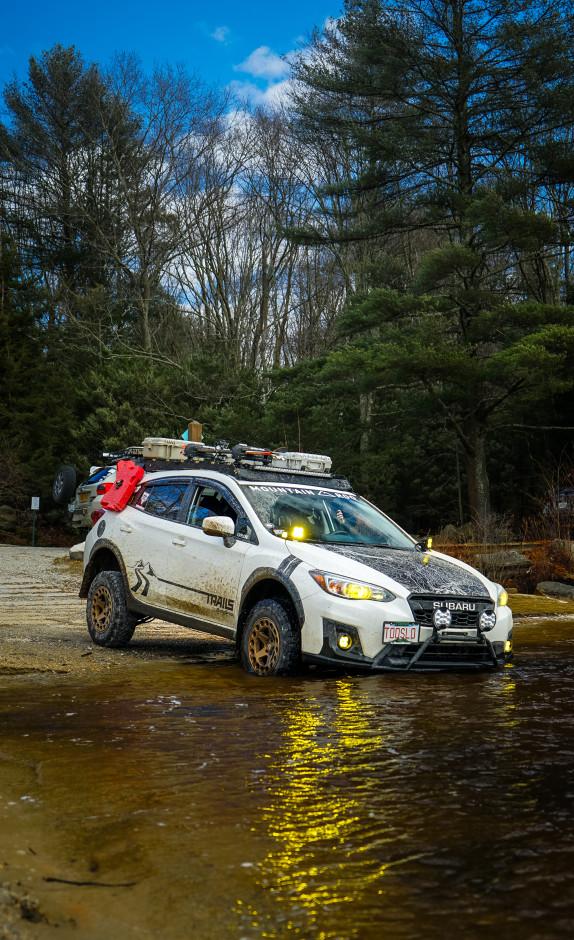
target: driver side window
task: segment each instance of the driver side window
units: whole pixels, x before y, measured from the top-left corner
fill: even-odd
[[[190,525],[201,529],[204,519],[213,516],[225,516],[231,518],[235,524],[237,521],[237,513],[219,491],[212,486],[199,486],[196,491],[190,505],[186,521]]]

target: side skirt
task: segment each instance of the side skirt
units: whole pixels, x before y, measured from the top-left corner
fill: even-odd
[[[199,619],[182,614],[176,614],[162,608],[158,608],[141,602],[130,594],[127,600],[127,605],[129,610],[147,617],[151,617],[166,621],[187,628],[196,630],[205,633],[233,640],[236,635],[236,630],[233,628],[215,624]]]

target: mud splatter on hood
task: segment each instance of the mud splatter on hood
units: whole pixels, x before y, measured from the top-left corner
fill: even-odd
[[[468,570],[431,553],[427,554],[414,550],[395,550],[374,546],[347,546],[322,544],[320,549],[340,555],[367,566],[385,575],[405,587],[412,593],[433,593],[449,595],[489,596],[486,587],[479,578]]]

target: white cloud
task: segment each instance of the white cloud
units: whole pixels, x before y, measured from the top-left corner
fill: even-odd
[[[254,50],[243,63],[234,66],[234,70],[245,72],[256,78],[261,78],[269,80],[275,80],[283,78],[288,70],[288,63],[274,52],[267,46],[261,46]]]
[[[249,81],[237,81],[230,83],[229,87],[239,100],[255,106],[277,106],[283,103],[287,97],[291,83],[287,78],[286,80],[269,84],[266,88],[261,88],[254,83]]]
[[[229,44],[231,40],[231,32],[228,26],[220,26],[215,29],[210,35],[213,39],[225,45]]]

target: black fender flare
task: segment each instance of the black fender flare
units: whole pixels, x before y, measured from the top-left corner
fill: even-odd
[[[126,592],[126,596],[129,600],[130,595],[127,574],[123,560],[115,545],[109,539],[101,538],[96,541],[92,547],[88,561],[84,569],[82,580],[79,593],[79,598],[86,598],[88,595],[89,588],[95,574],[96,562],[97,555],[100,550],[105,549],[111,551],[118,563],[118,567],[122,575]]]
[[[255,569],[247,579],[243,586],[239,608],[240,612],[240,619],[246,597],[254,586],[261,581],[266,580],[274,581],[282,585],[290,596],[298,618],[300,628],[304,627],[305,615],[301,598],[298,589],[290,577],[290,572],[299,563],[299,559],[292,559],[297,564],[292,564],[290,568],[287,572],[280,569],[286,567],[285,562],[277,568],[267,567],[262,567]]]

